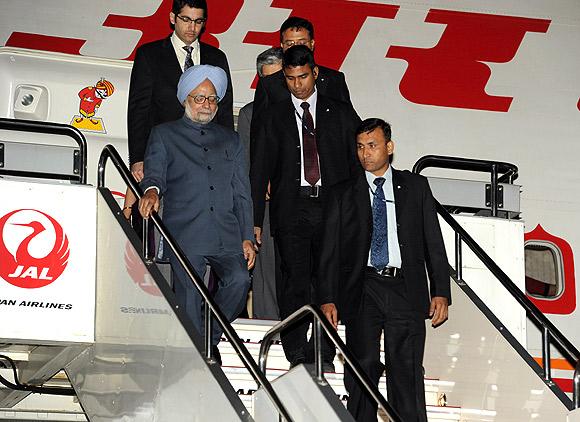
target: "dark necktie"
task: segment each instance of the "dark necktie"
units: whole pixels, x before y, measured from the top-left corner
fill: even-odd
[[[304,172],[305,180],[313,187],[320,179],[320,173],[315,135],[315,131],[313,119],[311,114],[309,111],[309,102],[302,102],[301,105],[304,111],[302,117],[303,158],[304,166]]]
[[[373,227],[371,245],[371,265],[377,269],[381,270],[387,266],[388,262],[388,240],[386,202],[382,187],[385,181],[383,177],[378,177],[373,181],[377,188],[373,194],[373,204],[372,208],[373,220]]]
[[[192,58],[192,54],[193,48],[192,46],[184,46],[183,48],[187,53],[184,66],[184,71],[185,71],[194,65]]]

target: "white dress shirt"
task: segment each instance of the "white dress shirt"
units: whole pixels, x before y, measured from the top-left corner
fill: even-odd
[[[390,267],[394,267],[401,268],[402,262],[398,240],[396,214],[391,166],[390,165],[383,176],[376,176],[369,172],[365,171],[366,178],[368,185],[371,204],[371,209],[375,198],[374,193],[377,187],[374,183],[374,180],[379,177],[385,178],[382,188],[385,198],[385,204],[387,212],[388,249],[388,256],[389,260],[387,265]],[[370,249],[369,251],[368,258],[368,266],[372,266],[370,261],[371,259]]]
[[[309,102],[309,110],[311,115],[313,119],[314,127],[316,127],[316,115],[317,93],[316,88],[314,92],[307,100],[302,100],[297,98],[293,95],[291,95],[291,99],[295,109],[295,116],[300,142],[300,152],[301,172],[301,186],[311,186],[305,179],[304,169],[303,150],[302,121],[304,111],[300,105],[304,102]],[[315,185],[317,186],[321,186],[321,177]],[[319,167],[320,169],[320,161],[318,156]]]
[[[182,47],[188,46],[176,35],[175,31],[171,36],[171,42],[173,46],[175,53],[179,63],[182,70],[184,69],[187,52]],[[200,65],[200,46],[197,38],[191,45],[193,48],[191,57],[194,65]]]

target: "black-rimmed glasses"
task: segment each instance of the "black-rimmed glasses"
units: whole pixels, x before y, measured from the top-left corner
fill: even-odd
[[[193,23],[196,25],[203,25],[206,21],[206,19],[205,18],[201,18],[193,19],[187,16],[177,15],[175,16],[178,18],[183,22],[187,24],[189,24]]]
[[[187,96],[192,98],[196,104],[201,104],[205,103],[206,100],[211,104],[213,105],[218,103],[220,99],[219,96],[215,95],[206,96],[202,95],[189,95]]]

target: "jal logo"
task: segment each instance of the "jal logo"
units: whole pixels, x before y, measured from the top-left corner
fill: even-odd
[[[21,209],[10,212],[0,218],[0,278],[13,285],[22,288],[39,288],[49,285],[59,278],[68,264],[69,252],[69,241],[60,224],[51,216],[41,211],[30,209]]]

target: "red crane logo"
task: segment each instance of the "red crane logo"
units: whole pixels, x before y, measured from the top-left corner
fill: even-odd
[[[125,263],[127,272],[133,281],[144,291],[150,295],[155,296],[162,296],[161,292],[147,270],[140,257],[132,246],[130,242],[127,241],[125,251]]]
[[[0,218],[0,278],[13,285],[22,288],[38,288],[46,286],[54,282],[63,272],[68,264],[69,252],[69,241],[60,224],[51,216],[41,211],[30,209],[22,209],[13,211]],[[25,237],[19,240],[24,233]]]

